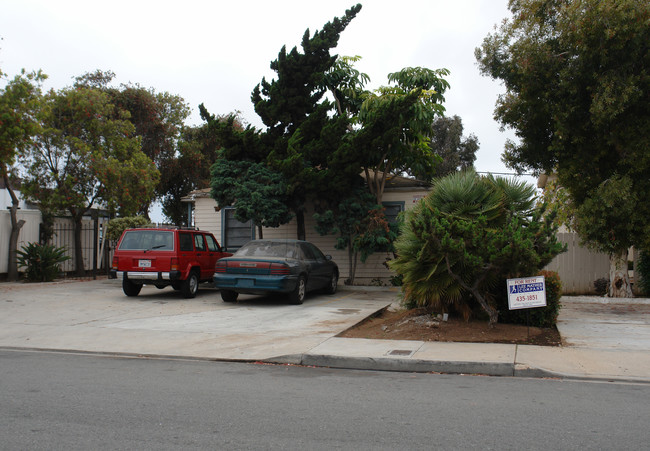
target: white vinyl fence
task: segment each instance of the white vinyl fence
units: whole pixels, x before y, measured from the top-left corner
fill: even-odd
[[[96,220],[89,219],[82,221],[82,246],[84,266],[86,271],[92,271],[95,267],[101,273],[106,273],[111,257],[106,241],[103,237],[107,221],[104,217]],[[53,231],[53,236],[49,243],[56,246],[65,248],[70,259],[60,266],[61,272],[71,272],[75,271],[74,256],[74,225],[71,218],[60,217],[54,220]],[[41,220],[41,213],[36,210],[20,210],[17,217],[26,221],[19,234],[18,250],[28,243],[39,242],[39,235]],[[6,274],[8,270],[9,239],[11,228],[10,215],[8,211],[0,211],[0,238],[0,274]]]
[[[20,231],[17,247],[19,251],[25,245],[31,242],[38,242],[39,238],[39,228],[41,221],[41,215],[39,210],[19,210],[17,213],[17,220],[26,220]],[[11,220],[9,210],[0,211],[0,246],[0,274],[6,274],[8,271],[8,264],[9,244],[11,229]]]
[[[609,278],[609,259],[607,254],[599,253],[591,251],[587,248],[580,245],[579,239],[576,233],[567,232],[563,233],[556,233],[560,242],[567,244],[567,252],[558,255],[545,269],[558,272],[562,283],[563,289],[563,293],[586,294],[594,293],[594,287],[593,282],[600,278]]]

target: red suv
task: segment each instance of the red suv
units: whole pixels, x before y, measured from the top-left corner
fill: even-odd
[[[140,292],[143,284],[151,284],[161,289],[170,285],[176,290],[180,290],[185,298],[192,298],[197,294],[199,282],[212,282],[217,260],[232,255],[231,253],[223,252],[218,242],[211,233],[199,230],[171,227],[156,227],[127,229],[123,232],[113,257],[109,278],[122,280],[123,291],[128,296],[137,296]]]

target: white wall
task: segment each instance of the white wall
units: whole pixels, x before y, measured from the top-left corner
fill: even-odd
[[[20,231],[18,241],[18,251],[22,246],[32,242],[38,242],[39,236],[39,227],[41,220],[41,215],[39,210],[19,210],[17,214],[18,221],[22,219],[26,221]],[[0,273],[8,273],[9,240],[11,229],[11,223],[10,212],[5,209],[0,211],[0,237],[3,237],[0,240]]]

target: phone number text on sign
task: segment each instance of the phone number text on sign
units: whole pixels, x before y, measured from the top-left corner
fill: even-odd
[[[509,310],[517,309],[540,307],[546,306],[545,280],[542,275],[537,277],[533,277],[507,280]]]

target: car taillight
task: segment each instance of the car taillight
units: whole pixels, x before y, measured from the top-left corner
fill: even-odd
[[[170,265],[170,270],[173,271],[177,271],[179,270],[179,266],[178,259],[176,258],[171,258]]]
[[[291,272],[288,266],[284,264],[276,263],[272,263],[270,266],[270,274],[273,275],[287,275]]]
[[[117,270],[118,268],[119,258],[116,256],[114,256],[112,260],[112,268],[113,270]]]
[[[215,267],[215,272],[220,273],[226,273],[227,271],[227,262],[217,261]]]

